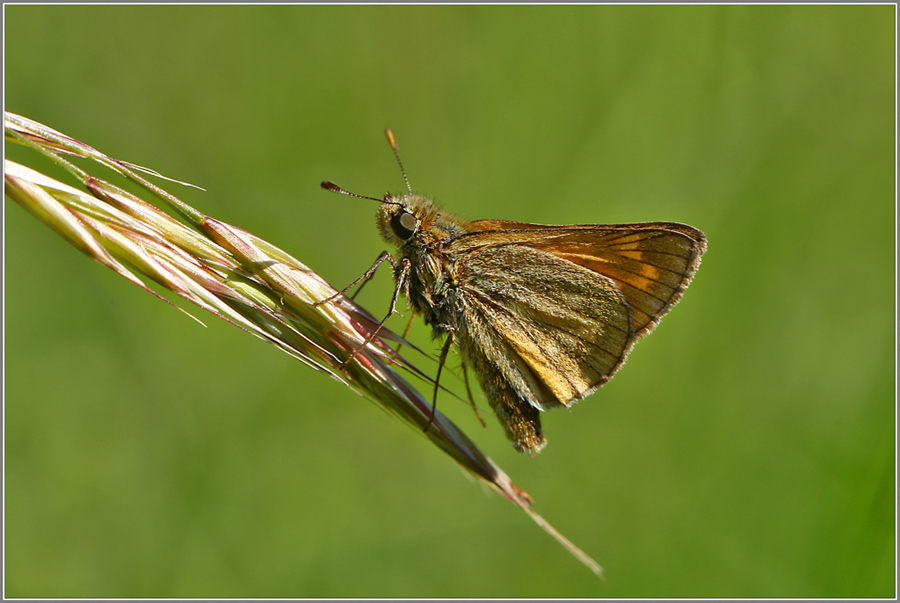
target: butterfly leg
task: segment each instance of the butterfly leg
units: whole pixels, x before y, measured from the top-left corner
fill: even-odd
[[[361,276],[356,279],[343,289],[328,297],[312,304],[315,307],[329,302],[344,294],[359,283],[362,282],[362,284],[356,292],[351,297],[352,300],[361,290],[373,276],[378,267],[386,260],[390,262],[392,267],[396,269],[397,265],[392,255],[387,251],[383,251],[372,266]]]
[[[455,330],[451,327],[445,327],[448,333],[448,337],[443,346],[439,357],[438,366],[436,373],[431,415],[427,424],[423,431],[426,432],[432,423],[435,416],[440,376],[450,349],[455,340]],[[463,372],[464,380],[469,402],[482,426],[486,428],[486,424],[480,412],[474,402],[469,384],[465,361],[461,364]]]
[[[431,412],[428,422],[422,432],[427,432],[433,422],[436,411],[436,407],[440,376],[448,354],[454,340],[454,330],[448,327],[448,336],[442,348],[438,363],[438,367],[436,373]]]
[[[411,315],[409,320],[401,336],[401,342],[397,346],[395,350],[396,353],[399,353],[404,341],[405,341],[412,324],[415,318],[415,315]]]
[[[472,394],[468,377],[467,365],[463,359],[461,363],[463,378],[466,389],[468,400],[476,416],[483,427],[486,428],[487,426],[479,410],[474,401]]]
[[[405,258],[398,264],[391,255],[385,252],[368,272],[374,272],[377,267],[385,258],[389,259],[392,265],[395,269],[396,279],[396,286],[391,301],[389,310],[387,314],[364,340],[362,344],[352,351],[347,358],[341,364],[342,367],[346,365],[357,356],[359,352],[367,346],[376,337],[387,321],[396,312],[396,304],[401,291],[405,291],[411,268],[411,263],[409,259]]]

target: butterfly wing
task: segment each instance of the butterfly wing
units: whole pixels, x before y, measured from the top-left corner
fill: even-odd
[[[503,221],[486,220],[472,223],[469,232],[454,239],[447,248],[455,263],[461,295],[471,315],[466,322],[489,325],[474,341],[493,341],[492,347],[503,351],[490,359],[504,367],[504,357],[513,357],[517,370],[508,365],[504,371],[509,379],[521,372],[528,388],[518,387],[521,395],[536,407],[569,404],[586,396],[612,377],[637,339],[649,333],[681,297],[697,269],[707,245],[703,233],[687,225],[675,223],[645,223],[603,226],[581,225],[558,227]],[[631,324],[621,324],[626,315]]]
[[[625,299],[611,280],[579,265],[544,251],[520,245],[500,245],[473,249],[457,260],[454,273],[465,317],[459,334],[462,350],[479,348],[487,364],[495,367],[522,398],[536,408],[571,404],[589,394],[609,379],[622,363],[634,338],[632,314]],[[477,358],[466,358],[477,367],[482,364]]]
[[[515,447],[521,451],[536,453],[547,443],[541,432],[539,411],[554,406],[568,406],[591,393],[611,378],[622,364],[635,341],[650,332],[668,310],[679,300],[698,266],[706,245],[703,233],[688,226],[669,222],[604,226],[582,225],[559,227],[499,221],[479,221],[444,247],[449,257],[455,258],[452,270],[465,320],[458,325],[458,342],[465,362],[474,368],[489,401]]]
[[[633,313],[635,335],[638,339],[651,332],[661,319],[682,296],[699,266],[701,257],[706,250],[706,239],[702,232],[685,224],[662,222],[613,225],[577,225],[560,227],[492,220],[473,222],[471,232],[458,238],[453,242],[459,249],[504,244],[522,245],[542,250],[612,279],[626,299]]]
[[[569,405],[589,394],[609,379],[623,362],[634,339],[632,315],[626,301],[612,281],[583,267],[540,250],[518,245],[473,248],[453,264],[458,308],[463,312],[463,319],[456,322],[455,335],[465,364],[473,368],[489,402],[514,446],[522,452],[535,453],[547,443],[541,432],[539,411],[559,405]]]

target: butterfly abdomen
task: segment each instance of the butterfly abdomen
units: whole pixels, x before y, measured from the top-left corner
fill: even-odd
[[[542,433],[540,417],[540,410],[521,397],[516,390],[485,356],[479,349],[466,346],[464,356],[468,365],[472,366],[482,389],[492,409],[497,416],[506,433],[507,437],[518,451],[532,454],[540,452],[547,442]]]

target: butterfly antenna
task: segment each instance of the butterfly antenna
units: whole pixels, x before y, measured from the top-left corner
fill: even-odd
[[[393,133],[390,128],[386,128],[385,132],[389,142],[397,160],[410,195],[412,195],[412,192],[408,178],[399,155],[396,141]]]
[[[358,198],[365,199],[374,200],[380,203],[385,203],[387,200],[356,194],[348,191],[330,181],[326,180],[321,183],[322,188],[330,191]]]

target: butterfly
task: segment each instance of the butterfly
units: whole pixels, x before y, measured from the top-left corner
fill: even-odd
[[[437,381],[451,345],[457,345],[464,368],[472,368],[491,407],[514,447],[521,452],[536,454],[546,445],[539,413],[556,407],[569,407],[597,390],[621,368],[635,343],[654,329],[664,315],[681,299],[698,268],[707,245],[704,233],[688,225],[670,222],[599,225],[586,224],[557,226],[498,220],[465,221],[441,210],[427,198],[412,193],[392,131],[386,132],[406,182],[408,194],[386,195],[381,199],[353,194],[327,180],[321,184],[326,190],[381,202],[375,221],[384,240],[397,248],[397,259],[386,251],[361,279],[370,277],[383,261],[391,262],[396,285],[388,317],[394,312],[399,295],[404,295],[413,311],[422,316],[437,337],[446,336],[438,367]]]

